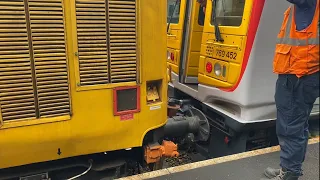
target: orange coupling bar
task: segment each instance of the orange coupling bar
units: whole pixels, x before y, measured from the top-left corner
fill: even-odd
[[[175,144],[171,141],[166,141],[164,140],[161,145],[157,143],[156,144],[152,144],[146,145],[144,151],[145,151],[144,156],[145,160],[147,164],[159,162],[162,157],[177,157],[179,154],[177,150],[178,150],[178,148],[176,144]]]

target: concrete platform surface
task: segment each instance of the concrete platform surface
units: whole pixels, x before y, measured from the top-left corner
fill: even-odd
[[[266,167],[279,167],[279,146],[248,152],[238,154],[219,158],[202,161],[180,166],[160,170],[134,176],[122,178],[124,180],[139,180],[143,179],[162,180],[259,180],[264,177],[263,172]],[[303,166],[304,174],[300,179],[303,180],[319,180],[319,138],[309,140],[308,150],[306,156],[305,162]]]
[[[266,154],[250,157],[242,159],[204,167],[199,168],[181,172],[170,174],[163,176],[152,178],[154,180],[258,180],[263,177],[262,173],[267,166],[275,167],[279,167],[279,152],[274,152]],[[304,176],[299,179],[304,180],[319,180],[319,143],[315,144],[309,145],[309,149],[306,157],[306,161],[303,168],[304,170]]]

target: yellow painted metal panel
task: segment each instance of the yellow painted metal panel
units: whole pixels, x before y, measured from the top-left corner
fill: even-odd
[[[155,79],[161,79],[166,77],[166,47],[164,50],[162,46],[166,46],[166,18],[167,14],[166,9],[167,1],[159,1],[141,0],[137,2],[139,2],[140,12],[140,16],[138,26],[140,29],[140,33],[138,33],[138,37],[140,36],[141,39],[140,50],[139,52],[142,59],[146,59],[140,63],[145,72],[142,78],[143,81]],[[164,102],[166,102],[167,96],[163,96],[164,94],[160,95]],[[167,86],[163,85],[163,91],[166,91]],[[157,3],[158,7],[154,5]],[[152,13],[149,16],[148,13]]]
[[[198,67],[191,67],[189,66],[187,71],[187,75],[190,76],[194,76],[194,77],[198,76]]]
[[[204,74],[205,72],[205,56],[201,56],[200,54],[199,62],[199,66],[198,71],[200,74]]]
[[[241,66],[239,64],[231,63],[229,65],[228,79],[228,83],[232,84],[232,85],[236,83],[238,79],[240,74]]]
[[[172,48],[175,49],[180,50],[181,46],[182,38],[183,35],[182,30],[172,30],[171,29],[170,34],[167,35],[167,44],[168,48]]]
[[[74,156],[137,147],[141,146],[145,134],[151,130],[163,126],[166,122],[167,117],[166,110],[167,105],[166,66],[166,41],[165,37],[166,33],[166,1],[136,0],[136,40],[128,40],[137,46],[136,53],[141,65],[141,81],[140,85],[141,91],[140,97],[141,105],[141,112],[134,114],[133,120],[121,121],[119,116],[113,116],[113,92],[110,88],[136,85],[136,82],[115,83],[96,86],[77,86],[80,79],[79,73],[77,25],[76,0],[63,0],[63,7],[69,7],[63,9],[64,21],[64,29],[60,24],[54,33],[49,25],[44,29],[42,25],[30,27],[37,40],[31,43],[39,47],[45,45],[48,49],[36,49],[32,52],[37,54],[34,66],[49,67],[51,76],[47,76],[44,69],[36,69],[41,73],[36,76],[41,80],[36,84],[44,88],[36,92],[44,94],[39,99],[42,110],[58,113],[62,113],[51,107],[56,106],[65,108],[69,105],[64,101],[67,97],[65,83],[65,79],[55,79],[60,73],[64,77],[69,74],[69,83],[72,114],[58,117],[48,117],[37,119],[33,118],[9,121],[3,121],[0,131],[0,147],[5,147],[0,149],[0,168],[4,168],[39,162],[54,160]],[[20,63],[24,66],[31,61],[27,52],[13,53],[12,45],[21,48],[29,47],[28,42],[19,41],[5,42],[0,42],[0,52],[8,51],[10,54],[3,56],[0,63],[2,68],[17,67],[13,64]],[[27,86],[32,79],[31,72],[19,71],[0,73],[0,89],[6,89],[10,87],[14,90],[28,91]],[[161,102],[154,104],[146,104],[146,81],[163,80],[160,92]],[[29,107],[34,100],[34,95],[31,95],[33,101],[25,101],[29,94],[25,94],[22,99],[13,100],[3,106],[1,102],[1,108],[7,108],[18,109],[22,106]],[[21,38],[27,31],[20,28],[10,29],[11,36],[2,35],[9,30],[0,29],[0,38],[16,37]],[[113,66],[129,71],[133,68],[117,61],[111,61]],[[56,18],[62,15],[54,11],[51,19],[55,23],[61,22]],[[35,2],[59,3],[61,0],[31,0]],[[62,67],[67,59],[68,71],[63,73],[57,69]],[[50,39],[65,34],[66,44],[59,44],[61,38]],[[53,99],[48,96],[49,90],[59,93]],[[11,16],[0,12],[0,20]],[[63,57],[60,50],[65,47],[67,58]],[[19,4],[18,1],[8,1],[9,6]],[[24,13],[13,15],[20,21]],[[11,60],[10,66],[6,66],[2,60]],[[125,57],[132,64],[137,58]],[[84,70],[93,70],[96,66],[86,66]],[[52,45],[45,41],[37,39],[45,36]],[[38,15],[43,17],[42,13],[33,11],[32,16]],[[127,41],[127,39],[118,39],[113,42],[120,42]],[[44,12],[50,10],[50,7],[43,7]],[[7,84],[7,79],[12,80],[13,84]],[[22,113],[18,116],[26,116],[28,113]],[[87,2],[90,0],[78,0],[82,2]],[[38,23],[42,24],[38,19],[34,19]],[[160,108],[152,108],[152,106],[160,106]],[[103,34],[97,32],[97,37]],[[59,148],[62,154],[57,154]],[[99,64],[100,60],[93,60]],[[125,7],[131,6],[130,2]],[[31,82],[30,87],[34,88]],[[59,48],[59,52],[54,51]],[[50,63],[52,60],[55,64]],[[120,49],[112,49],[117,51]]]
[[[211,33],[204,33],[203,36],[200,54],[207,59],[215,59],[224,62],[228,63],[230,66],[232,63],[232,69],[228,70],[226,76],[228,78],[218,78],[222,81],[227,81],[230,83],[229,86],[226,84],[218,82],[218,80],[205,82],[201,80],[208,80],[208,78],[215,78],[217,77],[212,77],[208,76],[207,79],[202,78],[199,82],[205,84],[210,85],[216,87],[231,87],[236,82],[240,75],[240,72],[243,59],[245,43],[246,41],[246,36],[228,35],[222,34],[223,40],[224,38],[224,43],[219,43],[214,41],[215,35]],[[205,69],[199,72],[203,75],[206,75]],[[203,68],[207,61],[201,61]],[[216,84],[210,84],[209,82],[214,83]]]
[[[198,67],[199,65],[199,61],[200,53],[198,52],[192,52],[191,51],[190,56],[189,60],[190,59],[189,67]]]
[[[199,83],[201,80],[201,84],[209,86],[213,86],[211,85],[214,84],[216,85],[216,87],[226,88],[232,86],[232,84],[227,83],[229,82],[222,81],[218,79],[212,78],[208,76],[201,74],[198,75],[198,79]]]
[[[205,33],[203,34],[204,38],[202,40],[202,45],[201,54],[202,54],[208,57],[213,58],[219,59],[230,62],[234,62],[239,64],[241,63],[243,58],[244,46],[243,46],[245,42],[244,39],[246,37],[234,35],[221,35],[224,40],[224,42],[223,43],[219,43],[214,41],[215,37],[215,35],[211,33]]]

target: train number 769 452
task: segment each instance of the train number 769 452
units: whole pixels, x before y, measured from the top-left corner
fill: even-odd
[[[236,52],[231,52],[217,49],[216,51],[216,55],[217,57],[221,57],[223,58],[225,57],[231,60],[236,60],[237,54]]]

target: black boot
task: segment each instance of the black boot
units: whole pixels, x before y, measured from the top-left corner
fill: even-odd
[[[280,173],[276,176],[272,178],[264,179],[260,179],[263,180],[297,180],[299,179],[299,175],[295,173],[289,171],[285,171],[281,169],[280,168]],[[272,172],[275,173],[277,172]]]

